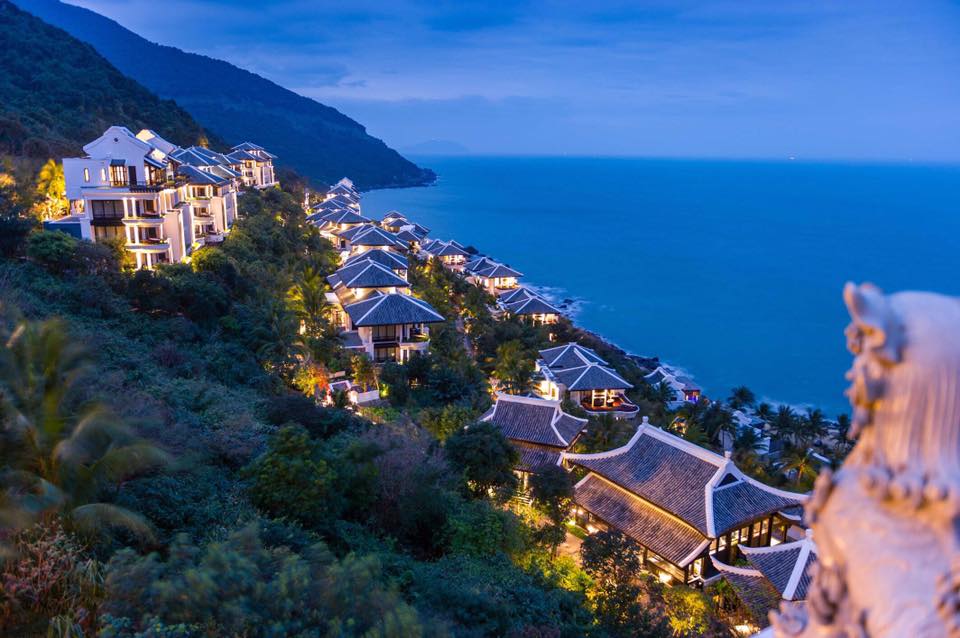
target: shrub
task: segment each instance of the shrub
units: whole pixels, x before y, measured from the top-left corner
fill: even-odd
[[[268,549],[263,546],[255,527],[248,527],[221,543],[213,543],[202,549],[181,538],[174,542],[165,561],[156,554],[140,557],[128,549],[117,553],[107,567],[105,612],[109,615],[100,629],[102,638],[132,638],[136,636],[247,636],[254,638],[273,636],[321,636],[399,638],[423,636],[423,629],[416,611],[401,601],[396,594],[383,585],[380,563],[374,558],[349,556],[336,562],[322,544],[315,544],[297,554],[283,547]]]
[[[485,501],[471,501],[463,503],[455,514],[448,519],[446,534],[447,550],[452,553],[483,557],[501,553],[513,557],[525,548],[527,539],[523,537],[523,527],[512,513],[495,508]]]
[[[68,624],[89,632],[93,629],[93,618],[102,594],[101,588],[102,582],[100,564],[85,556],[79,544],[60,527],[59,523],[54,521],[37,525],[20,533],[13,538],[14,555],[3,563],[0,578],[0,630],[6,635],[45,634],[49,623]]]
[[[445,443],[446,455],[452,466],[461,472],[469,490],[474,496],[481,497],[486,495],[491,491],[495,491],[501,499],[507,499],[517,486],[517,479],[513,472],[513,468],[519,460],[519,455],[497,427],[491,423],[479,421],[453,434]]]
[[[244,471],[251,481],[249,495],[256,506],[272,516],[286,516],[310,526],[321,525],[327,513],[327,498],[335,475],[326,462],[319,458],[316,445],[310,438],[306,430],[299,426],[285,426],[270,438],[267,451]]]
[[[59,274],[65,273],[71,268],[79,242],[76,238],[60,231],[40,231],[31,234],[27,239],[27,253],[28,257],[52,272]]]

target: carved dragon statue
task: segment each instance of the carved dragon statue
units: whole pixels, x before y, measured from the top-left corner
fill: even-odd
[[[820,475],[805,515],[817,538],[819,559],[805,606],[783,603],[780,612],[771,612],[772,635],[785,638],[960,638],[960,525],[960,300],[930,293],[909,292],[887,295],[871,284],[847,284],[843,296],[853,320],[845,332],[855,360],[847,378],[852,382],[847,394],[854,408],[850,436],[859,440],[839,471]]]

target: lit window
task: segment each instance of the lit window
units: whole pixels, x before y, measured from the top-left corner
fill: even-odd
[[[101,168],[100,173],[100,180],[104,182],[106,181],[106,170],[105,168]]]
[[[89,183],[90,179],[90,172],[88,168],[84,168],[84,181],[88,183]]]

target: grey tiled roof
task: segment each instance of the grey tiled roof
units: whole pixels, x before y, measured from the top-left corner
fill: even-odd
[[[564,448],[568,446],[568,441],[559,438],[551,425],[555,416],[556,408],[553,404],[544,403],[539,405],[525,402],[498,399],[493,415],[490,419],[503,433],[506,438],[521,441]]]
[[[482,418],[497,425],[507,439],[533,444],[550,446],[560,449],[566,449],[573,443],[586,424],[586,420],[573,417],[563,412],[560,408],[558,402],[541,399],[521,397],[510,395],[499,395],[492,411]]]
[[[362,348],[363,344],[358,332],[354,330],[352,331],[343,331],[339,333],[342,343],[344,348],[349,349]]]
[[[357,224],[370,223],[370,219],[361,215],[354,210],[350,209],[339,209],[323,215],[322,219],[340,224]]]
[[[177,173],[187,178],[190,184],[199,185],[220,185],[229,183],[230,180],[206,172],[189,165],[184,165],[177,168]]]
[[[568,390],[579,391],[601,389],[628,389],[634,387],[612,370],[599,364],[589,364],[574,368],[555,370],[551,369],[557,381],[567,387]]]
[[[342,233],[339,237],[345,237],[349,240],[351,244],[359,246],[392,246],[406,248],[406,244],[402,241],[394,234],[390,232],[373,225],[356,226],[358,230],[347,237],[346,233]]]
[[[328,281],[335,287],[341,285],[350,288],[371,288],[394,287],[405,288],[409,287],[408,282],[394,273],[390,268],[372,261],[366,261],[343,267],[329,276]]]
[[[498,263],[492,266],[475,271],[477,275],[487,278],[498,278],[519,277],[523,274],[502,264]]]
[[[797,504],[797,499],[791,499],[762,489],[751,483],[744,481],[727,486],[714,488],[713,494],[713,504],[715,525],[717,534],[721,535],[727,531],[734,529],[761,516],[774,513],[783,508]]]
[[[575,500],[577,504],[672,563],[682,567],[695,557],[693,553],[704,544],[706,538],[696,530],[641,500],[606,482],[594,475],[589,476],[575,488]]]
[[[407,229],[403,229],[396,233],[397,238],[405,242],[415,242],[420,240],[420,237],[419,237],[411,231]]]
[[[539,351],[540,358],[552,369],[579,367],[587,363],[595,363],[606,366],[610,365],[592,350],[576,343],[569,343],[564,345],[551,348]]]
[[[426,302],[406,294],[392,293],[384,295],[376,295],[355,303],[347,305],[344,309],[350,317],[354,327],[385,325],[431,323],[443,322],[444,318]]]
[[[560,458],[560,452],[555,449],[544,447],[528,446],[514,443],[514,447],[520,453],[520,461],[517,468],[524,471],[533,472],[550,465],[557,465]]]
[[[407,270],[409,266],[407,257],[390,251],[382,250],[370,250],[363,253],[351,256],[344,262],[343,266],[348,266],[367,261],[372,261],[388,267],[394,270]]]
[[[728,570],[723,570],[722,565],[718,565],[718,568],[731,586],[758,626],[762,628],[769,626],[769,612],[778,608],[781,598],[779,594],[762,575],[749,575]]]
[[[706,512],[705,487],[719,467],[648,435],[644,434],[636,438],[631,448],[623,453],[605,457],[575,458],[573,462],[595,472],[659,507],[679,517],[698,530],[704,535],[708,533]]]
[[[793,595],[792,600],[806,600],[809,587],[813,577],[812,569],[813,565],[817,563],[818,559],[816,554],[810,553],[803,568],[803,572]]]
[[[560,310],[551,305],[544,300],[538,297],[533,297],[524,301],[518,301],[514,303],[509,303],[504,306],[508,311],[516,315],[549,314],[554,314],[558,315],[562,314]]]
[[[434,246],[431,252],[435,250],[434,254],[439,257],[450,256],[469,256],[469,253],[468,253],[452,241],[447,243],[439,242],[442,246]]]
[[[498,302],[505,305],[537,297],[525,287],[521,286],[516,289],[505,293],[499,297]]]
[[[754,553],[746,554],[747,560],[759,571],[765,576],[782,596],[785,590],[796,565],[799,556],[802,549],[798,546],[776,552]]]

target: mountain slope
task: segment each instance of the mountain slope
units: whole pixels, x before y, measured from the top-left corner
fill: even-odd
[[[88,42],[122,71],[161,96],[174,99],[203,124],[231,143],[253,139],[279,156],[279,162],[290,166],[307,176],[328,184],[345,175],[349,176],[362,188],[414,185],[433,181],[433,172],[418,167],[367,133],[364,127],[335,109],[299,95],[257,75],[223,61],[150,42],[113,21],[92,11],[53,0],[15,0],[20,7]]]
[[[204,130],[190,115],[171,101],[161,100],[140,84],[123,75],[91,47],[66,33],[19,9],[7,0],[0,0],[0,153],[45,158],[79,154],[83,145],[99,136],[110,124],[123,124],[133,129],[150,127],[175,143],[190,145],[204,137]]]

